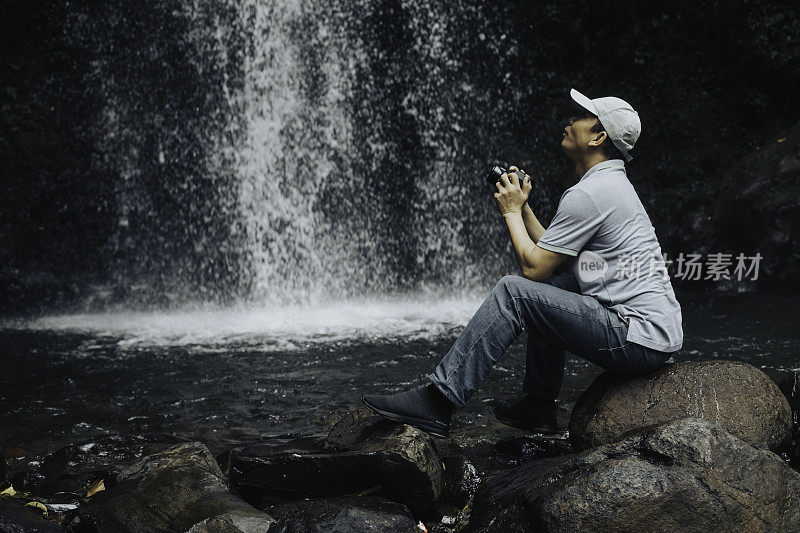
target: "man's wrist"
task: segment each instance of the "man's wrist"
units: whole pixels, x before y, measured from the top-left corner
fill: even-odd
[[[521,210],[517,211],[508,211],[503,213],[502,216],[505,218],[519,216],[521,216]]]

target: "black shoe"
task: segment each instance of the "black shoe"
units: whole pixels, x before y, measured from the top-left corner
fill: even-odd
[[[361,399],[371,410],[391,420],[407,424],[438,437],[446,438],[449,434],[449,429],[454,407],[432,384],[421,389],[390,395],[362,395]]]
[[[513,403],[507,402],[497,406],[493,410],[493,414],[497,420],[505,424],[522,430],[545,434],[557,433],[558,429],[555,416],[555,400],[546,400],[528,396]]]

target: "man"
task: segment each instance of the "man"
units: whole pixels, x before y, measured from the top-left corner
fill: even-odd
[[[573,89],[570,96],[581,106],[583,112],[569,120],[561,142],[562,151],[574,164],[579,181],[564,192],[549,228],[543,228],[527,203],[532,184],[526,175],[520,184],[517,167],[502,176],[494,196],[499,211],[505,220],[523,276],[503,276],[428,379],[432,384],[417,390],[390,395],[365,395],[361,398],[370,409],[390,419],[409,424],[437,436],[447,437],[454,408],[462,407],[524,328],[528,333],[526,372],[522,390],[527,394],[516,401],[496,407],[493,414],[502,422],[528,431],[556,433],[555,402],[562,383],[566,349],[614,373],[633,375],[654,371],[681,347],[683,338],[681,310],[668,277],[654,228],[626,173],[625,164],[642,130],[638,114],[626,101],[613,97],[590,99]],[[560,267],[568,267],[565,273],[552,275]]]

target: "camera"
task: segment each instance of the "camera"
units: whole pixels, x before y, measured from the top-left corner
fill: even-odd
[[[507,169],[500,166],[494,166],[489,172],[487,176],[487,182],[493,186],[501,180],[501,175],[508,172]],[[519,179],[520,186],[522,186],[524,179],[527,175],[524,171],[520,170],[513,171],[518,175]]]

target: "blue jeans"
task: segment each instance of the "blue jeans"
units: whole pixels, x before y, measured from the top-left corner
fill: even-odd
[[[428,378],[455,406],[462,407],[524,328],[528,334],[526,369],[523,390],[536,397],[555,399],[561,387],[565,366],[565,349],[613,373],[635,375],[657,370],[672,354],[654,350],[626,340],[628,325],[616,312],[603,306],[594,297],[581,295],[577,281],[569,272],[553,276],[545,282],[537,282],[517,275],[507,275],[500,279],[448,352]]]

